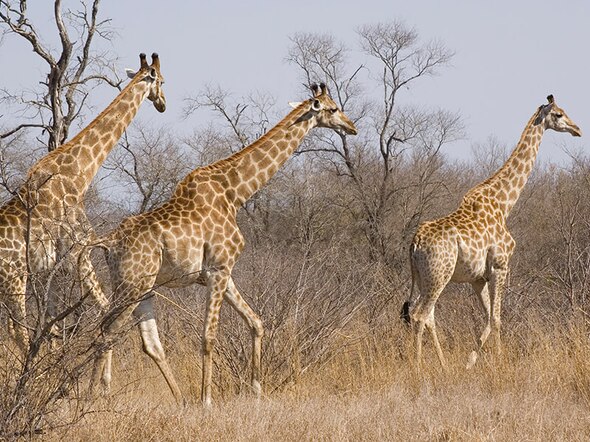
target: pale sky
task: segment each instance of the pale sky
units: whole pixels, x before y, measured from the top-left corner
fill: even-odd
[[[453,158],[469,152],[469,142],[484,142],[491,134],[510,147],[515,144],[528,119],[549,93],[554,93],[557,102],[590,137],[590,113],[584,108],[590,101],[589,75],[590,5],[589,0],[553,1],[508,0],[482,1],[470,0],[420,1],[374,0],[352,1],[224,1],[195,2],[173,0],[141,2],[102,0],[100,11],[101,18],[110,18],[118,34],[110,48],[120,58],[121,76],[125,67],[137,68],[139,52],[160,53],[168,109],[162,116],[150,106],[143,105],[139,118],[145,121],[164,122],[180,132],[187,133],[197,126],[205,126],[214,116],[204,113],[185,120],[180,119],[184,98],[199,91],[206,84],[219,85],[233,92],[237,98],[255,91],[267,92],[277,98],[278,109],[288,112],[288,102],[302,99],[297,67],[285,62],[290,36],[297,32],[328,33],[351,47],[351,66],[365,62],[355,30],[361,25],[399,20],[416,29],[423,41],[438,39],[456,53],[451,66],[442,70],[440,76],[423,79],[407,91],[404,100],[428,108],[441,108],[460,113],[464,121],[467,140],[444,148]],[[47,71],[21,38],[8,34],[0,46],[0,86],[15,90],[34,86]],[[559,160],[564,157],[561,147],[586,150],[585,137],[574,139],[567,135],[550,133],[541,145],[541,157]],[[29,4],[32,19],[45,39],[55,38],[51,1],[36,1]],[[116,95],[112,89],[102,89],[106,104]],[[6,125],[10,114],[0,119],[0,125]],[[79,3],[64,0],[65,5],[74,7]]]

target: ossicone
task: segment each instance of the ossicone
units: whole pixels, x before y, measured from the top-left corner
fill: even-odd
[[[159,56],[156,52],[152,53],[152,64],[151,66],[156,68],[157,69],[161,68],[160,67],[160,63]]]
[[[320,95],[321,93],[320,86],[316,83],[314,83],[310,85],[310,88],[313,94],[313,97],[316,97]]]
[[[322,95],[325,95],[327,91],[327,88],[325,83],[321,82],[322,83],[313,83],[310,87],[311,90],[313,94],[313,97],[316,98]]]
[[[139,58],[140,56],[140,69],[142,69],[148,67],[148,65],[146,55],[145,53],[140,53]]]

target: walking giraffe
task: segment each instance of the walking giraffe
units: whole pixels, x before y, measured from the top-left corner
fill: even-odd
[[[438,297],[449,282],[470,283],[486,313],[486,325],[479,339],[479,347],[470,354],[467,367],[473,366],[490,333],[494,333],[496,350],[500,352],[500,318],[503,289],[509,269],[509,261],[516,243],[506,227],[506,220],[524,187],[533,167],[544,131],[549,128],[559,132],[567,132],[576,137],[581,136],[581,130],[555,102],[553,96],[548,95],[548,104],[540,106],[528,122],[517,145],[504,165],[492,176],[467,192],[457,210],[443,218],[422,223],[419,227],[410,246],[410,260],[412,275],[412,292],[402,309],[402,316],[417,325],[416,336],[416,360],[421,363],[423,328],[429,328],[441,365],[446,366],[435,328],[434,309]],[[414,300],[414,286],[416,282],[419,290],[418,298]]]
[[[140,70],[135,74],[127,72],[132,79],[107,108],[73,139],[46,155],[29,169],[25,183],[14,197],[0,208],[0,300],[7,305],[15,339],[21,351],[26,352],[29,340],[28,333],[25,323],[25,291],[29,274],[51,269],[68,252],[79,253],[82,244],[92,239],[94,235],[84,209],[84,197],[91,182],[106,158],[134,117],[145,98],[149,99],[160,113],[165,111],[165,99],[161,86],[163,82],[158,54],[152,54],[152,64],[148,65],[145,54],[140,54]],[[97,280],[90,260],[86,257],[80,264],[88,276],[83,282],[83,288],[105,309],[108,303]]]
[[[195,284],[208,285],[208,294],[202,341],[202,401],[205,406],[211,405],[212,356],[222,302],[224,297],[248,324],[252,333],[252,366],[251,385],[257,397],[261,394],[260,373],[261,344],[263,333],[263,323],[238,292],[231,275],[233,267],[245,244],[236,220],[238,209],[272,177],[297,148],[307,133],[314,127],[332,128],[343,134],[356,134],[357,130],[328,94],[325,84],[312,86],[313,97],[303,102],[292,105],[296,108],[260,139],[230,157],[193,171],[180,182],[169,201],[155,210],[125,219],[119,227],[98,242],[106,251],[117,303],[103,321],[103,335],[97,342],[97,358],[91,381],[91,393],[107,366],[104,350],[111,347],[115,335],[132,314],[138,319],[144,351],[155,361],[165,378],[176,400],[180,402],[182,397],[159,339],[150,291],[156,286],[181,287]]]

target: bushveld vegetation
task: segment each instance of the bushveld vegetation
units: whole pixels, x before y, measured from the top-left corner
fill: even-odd
[[[80,298],[77,282],[64,264],[48,274],[32,275],[28,300],[31,349],[23,358],[9,339],[6,309],[0,309],[0,438],[32,437],[40,432],[46,440],[224,440],[587,440],[590,436],[590,323],[590,157],[572,152],[566,165],[538,164],[508,224],[517,243],[503,309],[503,354],[486,354],[471,371],[464,366],[483,326],[483,315],[468,286],[450,285],[436,304],[439,331],[450,368],[443,372],[427,340],[423,372],[414,367],[411,333],[399,319],[399,309],[409,293],[408,245],[419,222],[452,212],[464,193],[500,166],[511,148],[491,139],[475,147],[470,162],[447,159],[444,146],[465,136],[460,116],[444,110],[427,110],[410,105],[404,96],[408,88],[443,70],[454,54],[439,43],[422,42],[416,32],[400,23],[360,27],[358,49],[371,57],[372,65],[354,67],[345,56],[350,49],[329,35],[301,34],[293,35],[287,57],[306,83],[325,80],[334,98],[361,130],[355,139],[317,128],[270,184],[246,204],[238,216],[247,244],[233,275],[245,298],[264,321],[263,362],[263,398],[258,402],[249,395],[249,331],[236,312],[224,306],[215,359],[213,409],[207,413],[198,402],[200,383],[200,343],[205,289],[161,290],[156,301],[161,337],[188,404],[178,408],[154,364],[141,353],[139,336],[130,323],[127,335],[115,349],[112,392],[93,401],[85,397],[92,358],[87,349],[100,321],[97,307]],[[88,195],[87,209],[99,234],[115,226],[124,216],[153,208],[164,202],[178,181],[191,169],[231,154],[258,138],[287,111],[270,96],[257,94],[239,100],[222,88],[208,87],[187,99],[187,125],[195,113],[213,120],[215,124],[181,138],[160,128],[134,123],[104,167],[105,172]],[[20,185],[31,162],[65,138],[34,141],[36,133],[2,128],[6,136],[0,140],[1,203]],[[107,293],[111,292],[102,256],[97,252],[94,260]],[[378,89],[379,99],[372,101],[364,92]],[[59,337],[49,325],[56,321]]]

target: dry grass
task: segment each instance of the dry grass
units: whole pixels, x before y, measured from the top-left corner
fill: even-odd
[[[180,347],[171,352],[171,358],[190,403],[184,408],[177,407],[154,365],[139,353],[137,343],[130,339],[118,353],[113,395],[95,404],[94,411],[74,425],[56,429],[45,436],[45,440],[88,440],[101,441],[122,440],[394,440],[465,441],[590,440],[590,344],[585,326],[557,327],[550,332],[538,325],[529,327],[526,336],[506,338],[503,355],[485,354],[472,371],[466,371],[463,366],[470,348],[467,338],[454,338],[452,349],[445,345],[449,363],[448,373],[441,370],[431,348],[427,343],[425,369],[419,375],[403,354],[406,331],[395,328],[379,339],[374,336],[346,347],[328,362],[301,377],[296,384],[278,392],[268,393],[259,402],[246,394],[235,395],[216,390],[214,396],[217,401],[211,411],[205,412],[198,403],[199,373],[196,355]]]

